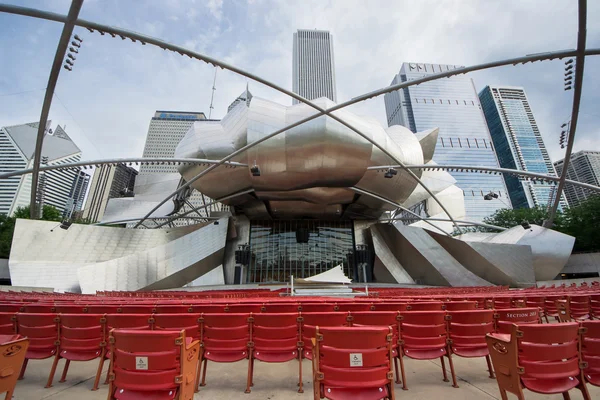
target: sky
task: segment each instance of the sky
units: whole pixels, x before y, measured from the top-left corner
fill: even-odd
[[[79,18],[128,29],[159,38],[221,60],[292,90],[292,37],[296,29],[324,29],[333,33],[338,102],[346,101],[363,93],[388,86],[404,62],[414,62],[469,65],[548,51],[576,48],[577,31],[577,2],[573,0],[422,0],[418,1],[360,0],[314,1],[233,0],[86,0]],[[72,72],[61,70],[50,114],[53,124],[66,125],[66,130],[82,151],[84,160],[104,158],[141,157],[150,120],[156,110],[204,111],[208,116],[215,68],[210,65],[152,46],[100,35],[76,26],[74,33],[82,38],[83,42]],[[38,121],[52,61],[63,24],[33,18],[0,13],[0,127]],[[560,125],[570,117],[573,91],[563,91],[563,60],[497,68],[471,74],[478,91],[489,85],[524,86],[552,161],[564,158],[559,145]],[[586,61],[583,97],[574,150],[600,150],[600,90],[600,57],[588,57]],[[244,90],[247,83],[253,95],[288,105],[293,102],[288,96],[231,72],[218,69],[212,118],[222,118],[231,102]],[[600,48],[600,2],[588,1],[587,48]],[[383,95],[350,107],[354,113],[375,118],[387,127]],[[67,0],[2,0],[7,3],[66,14],[71,3]]]

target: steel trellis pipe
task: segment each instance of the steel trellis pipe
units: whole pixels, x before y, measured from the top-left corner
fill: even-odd
[[[492,62],[458,69],[391,86],[371,92],[365,94],[318,113],[300,122],[304,123],[322,115],[330,115],[334,111],[370,98],[406,87],[441,78],[499,66],[568,57],[575,55],[576,51],[570,50],[540,53],[511,59]],[[255,80],[290,96],[319,110],[315,105],[303,98],[259,77],[211,58],[165,42],[157,39],[125,30],[106,26],[83,20],[78,20],[77,25],[92,29],[116,34],[139,40],[143,43],[147,42],[192,58],[196,58],[232,71]],[[65,17],[58,14],[20,7],[0,5],[1,11],[64,22]],[[163,200],[156,208],[158,208],[179,191],[186,188],[205,173],[209,172],[221,164],[215,164],[195,177]],[[278,131],[259,140],[221,160],[226,161],[238,154],[282,132]],[[595,55],[600,54],[600,49],[585,50],[586,55]],[[331,116],[351,129],[357,131],[351,126],[333,116]],[[296,123],[289,126],[282,130],[284,131],[300,124]],[[444,210],[445,208],[436,197],[432,196]],[[385,153],[384,149],[375,144],[379,148]],[[422,186],[429,192],[428,188],[424,185]]]
[[[43,142],[46,129],[47,121],[55,89],[62,65],[74,27],[74,23],[78,16],[84,0],[72,0],[68,15],[67,15],[55,54],[49,77],[41,112],[33,158],[33,166],[31,187],[30,194],[30,219],[37,219],[36,204],[37,190]]]
[[[569,133],[565,155],[563,163],[563,168],[553,204],[547,220],[542,225],[547,228],[551,228],[557,211],[559,206],[565,183],[573,147],[579,113],[583,85],[586,43],[587,9],[587,0],[579,0],[577,51],[575,63],[575,76],[573,96],[573,103],[570,123],[569,128]]]

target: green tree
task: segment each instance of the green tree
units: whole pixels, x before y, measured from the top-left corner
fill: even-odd
[[[504,209],[497,210],[494,214],[489,217],[484,218],[485,223],[503,227],[510,228],[519,225],[524,221],[526,221],[531,224],[539,225],[541,226],[548,217],[548,211],[546,207],[539,206],[532,208]],[[555,226],[554,229],[559,230],[563,223],[563,217],[562,213],[557,213],[554,222]]]
[[[62,216],[59,210],[53,206],[49,205],[43,205],[42,220],[51,221],[62,221]],[[24,207],[18,207],[14,214],[14,218],[30,219],[30,209],[29,205]]]
[[[565,212],[564,219],[564,223],[560,230],[564,233],[576,237],[574,251],[596,251],[600,250],[600,195],[596,195],[590,197],[579,205],[575,207],[568,208]]]

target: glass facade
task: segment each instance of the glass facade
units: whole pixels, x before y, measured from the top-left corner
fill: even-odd
[[[248,265],[246,283],[265,283],[288,282],[291,274],[296,278],[304,278],[324,272],[341,264],[345,274],[352,279],[357,282],[355,263],[355,249],[353,221],[284,220],[270,220],[268,221],[251,221]]]
[[[439,133],[433,160],[440,165],[454,165],[498,167],[498,162],[490,135],[472,79],[462,76],[456,76],[437,80],[410,87],[385,95],[386,112],[389,125],[403,125],[416,132],[438,127]],[[469,220],[480,221],[502,208],[512,208],[511,202],[508,196],[503,176],[463,172],[449,172],[457,181],[457,185],[464,193],[466,216]],[[399,73],[391,83],[395,84],[454,69],[460,66],[449,65],[404,63]],[[484,195],[491,192],[498,194],[498,199],[485,200]]]
[[[498,158],[501,167],[557,176],[551,162],[529,104],[524,89],[515,87],[492,87],[488,86],[480,92],[479,96]],[[556,185],[552,183],[526,181],[516,176],[505,176],[506,183],[511,201],[515,208],[525,208],[537,206],[546,206],[553,203],[556,191]],[[562,200],[561,209],[567,204]]]

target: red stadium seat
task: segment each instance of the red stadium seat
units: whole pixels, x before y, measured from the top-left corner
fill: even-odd
[[[584,377],[587,383],[589,383],[595,386],[600,386],[600,321],[584,321],[580,323],[581,328],[580,333],[582,360],[588,364],[587,368],[584,371]]]
[[[390,311],[399,312],[406,311],[407,309],[408,303],[388,302],[382,302],[380,303],[375,303],[373,304],[374,308],[374,311]]]
[[[59,323],[57,314],[47,314],[17,313],[17,332],[22,336],[28,337],[30,342],[19,378],[22,379],[30,359],[38,360],[45,359],[55,356],[58,351],[59,335]],[[51,387],[51,381],[48,380],[46,387]]]
[[[429,360],[440,359],[442,367],[444,382],[448,381],[445,367],[444,356],[448,357],[454,387],[458,387],[451,355],[447,349],[447,336],[445,315],[445,311],[408,311],[400,314],[400,349],[401,355],[400,362],[403,378],[405,378],[404,364],[402,357],[406,356],[413,359],[420,360]],[[403,389],[407,390],[406,379],[403,379]]]
[[[297,313],[263,313],[250,315],[251,327],[251,344],[246,393],[250,393],[250,388],[253,384],[254,366],[254,359],[270,363],[279,363],[297,360],[299,367],[299,393],[303,393],[302,370],[302,359],[301,355],[299,318]]]
[[[558,312],[556,302],[558,300],[566,299],[564,295],[549,295],[545,297],[544,308],[544,317],[547,323],[549,322],[548,317],[554,317],[558,321]]]
[[[224,307],[224,311],[226,312],[235,313],[260,313],[262,310],[262,304],[229,304]]]
[[[336,311],[336,305],[333,303],[302,303],[300,311],[303,313],[312,313],[327,312],[331,312]]]
[[[195,386],[196,371],[200,349],[199,342],[191,340],[185,336],[185,332],[128,330],[117,330],[110,332],[111,364],[109,373],[110,375],[109,400],[135,400],[139,399],[164,400],[184,400],[193,399]]]
[[[564,398],[569,399],[568,391],[576,387],[582,391],[584,399],[591,399],[585,384],[580,357],[578,350],[579,342],[579,325],[575,323],[564,323],[562,324],[538,324],[512,325],[510,335],[504,334],[489,334],[486,338],[497,378],[497,383],[503,399],[507,399],[506,392],[514,393],[519,399],[523,399],[523,389],[528,389],[539,394],[563,394]]]
[[[449,347],[453,355],[461,357],[470,358],[485,357],[487,364],[490,378],[494,378],[494,374],[492,368],[486,341],[486,334],[494,332],[494,310],[466,310],[464,311],[451,311],[447,313],[449,342]]]
[[[0,312],[5,313],[14,313],[19,312],[23,309],[23,304],[13,303],[3,303],[5,304],[0,304]]]
[[[118,305],[100,304],[87,304],[84,308],[84,312],[92,314],[115,314],[120,312],[119,309],[120,308]]]
[[[394,399],[393,371],[391,365],[393,336],[391,327],[322,327],[318,326],[313,339],[313,386],[315,399],[351,400],[355,399],[368,400],[376,400],[384,398]]]
[[[452,302],[448,302],[444,303],[446,311],[454,311],[473,310],[477,309],[477,302],[475,301],[450,301]]]
[[[150,330],[151,328],[149,320],[151,315],[149,314],[105,314],[105,343],[108,343],[108,334],[113,329],[142,330]],[[110,359],[110,348],[100,360],[98,369],[93,388],[92,390],[97,390],[102,371],[103,364],[106,359]],[[109,377],[108,371],[107,371],[105,383],[108,383]]]
[[[28,304],[23,307],[23,312],[28,313],[55,313],[56,311],[54,304],[39,304],[35,303],[37,304]]]
[[[351,312],[370,311],[373,309],[371,303],[347,303],[343,302],[341,303],[337,303],[337,307],[338,311],[345,312]]]
[[[310,360],[312,357],[312,345],[311,338],[315,337],[315,332],[316,326],[332,327],[347,326],[348,324],[348,313],[338,312],[314,312],[310,313],[301,313],[299,318],[301,323],[301,327],[302,357]]]
[[[540,322],[539,312],[539,308],[513,308],[509,309],[495,310],[494,315],[496,332],[508,334],[511,330],[512,323],[523,324],[536,324]]]
[[[394,364],[396,376],[396,383],[401,383],[400,376],[400,367],[399,369],[400,354],[398,345],[399,341],[399,325],[398,312],[390,311],[368,311],[366,312],[352,312],[349,318],[351,326],[377,326],[392,327],[393,336],[392,347],[392,355],[394,359]]]
[[[270,313],[298,313],[299,309],[299,303],[265,303],[263,306],[263,312]]]
[[[408,304],[407,311],[440,311],[445,309],[443,302],[427,301],[421,302],[413,302]]]
[[[0,367],[2,368],[0,378],[0,393],[6,392],[5,400],[11,400],[19,376],[17,372],[22,369],[29,343],[29,339],[16,334],[2,335],[0,337]]]
[[[194,340],[200,340],[200,326],[198,320],[201,314],[189,313],[180,313],[178,314],[155,314],[150,317],[149,321],[153,330],[172,330],[177,331],[186,330],[186,337],[191,338]]]
[[[223,303],[222,305],[216,304],[207,304],[204,303],[200,304],[192,304],[191,307],[191,312],[194,313],[202,313],[206,314],[211,313],[221,313],[225,312],[224,310],[225,306]]]
[[[200,385],[204,387],[208,360],[215,362],[226,363],[234,362],[249,358],[249,354],[248,345],[250,341],[249,323],[248,319],[250,315],[243,313],[223,313],[221,314],[203,314],[199,317],[201,333],[201,349],[199,362],[203,362],[202,369],[202,379]]]
[[[59,314],[59,320],[60,344],[53,363],[48,381],[51,387],[58,361],[62,358],[66,360],[61,378],[59,382],[64,382],[70,365],[70,361],[89,361],[97,358],[104,359],[106,350],[105,335],[105,319],[103,314]],[[101,373],[101,364],[96,374]]]
[[[180,314],[185,313],[192,312],[192,308],[191,305],[179,304],[157,304],[155,308],[155,314]]]
[[[119,313],[128,314],[150,314],[156,312],[155,305],[151,304],[133,304],[129,305],[123,305],[119,306],[118,311]]]
[[[87,313],[87,309],[84,305],[66,304],[58,304],[56,305],[55,306],[55,312],[61,314],[78,314]]]
[[[12,312],[0,312],[0,335],[12,335],[17,333],[16,326],[16,313]]]

